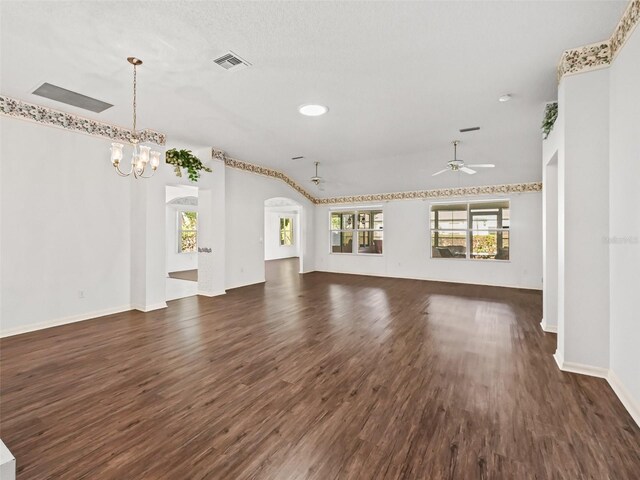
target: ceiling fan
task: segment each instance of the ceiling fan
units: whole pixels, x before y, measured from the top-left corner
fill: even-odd
[[[319,163],[317,160],[315,163],[314,161],[315,167],[315,175],[310,178],[311,182],[318,187],[321,191],[325,189],[320,185],[325,181],[318,174],[318,167]]]
[[[457,147],[460,142],[459,140],[453,140],[454,152],[454,159],[448,162],[446,168],[435,173],[431,176],[435,176],[448,171],[461,171],[468,174],[474,174],[478,172],[469,167],[478,168],[493,168],[496,166],[493,164],[478,164],[466,165],[463,160],[457,159]]]

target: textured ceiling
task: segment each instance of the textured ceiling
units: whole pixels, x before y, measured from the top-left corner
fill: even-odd
[[[242,160],[280,169],[318,196],[521,182],[540,180],[541,137],[539,130],[544,102],[556,98],[555,66],[563,50],[608,38],[625,8],[626,1],[530,2],[143,2],[1,2],[1,93],[126,127],[131,121],[131,69],[125,58],[134,54],[145,61],[139,72],[139,126],[168,133],[169,143],[213,145]],[[45,81],[116,105],[98,115],[29,94]],[[470,163],[495,163],[497,167],[471,176],[450,173],[431,177],[451,156],[450,140],[460,138],[459,156]],[[253,64],[250,68],[228,73],[211,61],[230,49]],[[331,108],[326,116],[310,118],[297,114],[298,105],[319,102]],[[327,181],[321,193],[309,182],[315,160],[321,162],[320,173]],[[503,93],[513,93],[513,101],[501,104],[496,98]],[[460,134],[458,128],[481,126],[480,132]],[[290,157],[304,155],[300,162]]]

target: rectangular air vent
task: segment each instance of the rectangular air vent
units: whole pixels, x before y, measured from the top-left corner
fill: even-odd
[[[113,106],[113,105],[85,95],[83,95],[48,83],[44,83],[34,91],[32,93],[39,96],[70,105],[97,113],[99,113]]]
[[[460,129],[459,131],[462,133],[474,131],[480,130],[480,127],[472,127],[468,128]]]
[[[300,160],[304,158],[304,156],[295,156],[297,157],[292,157],[291,160]]]
[[[227,70],[235,70],[239,69],[244,68],[251,65],[250,63],[241,58],[237,55],[231,51],[230,51],[225,54],[214,60],[214,62],[223,68]]]

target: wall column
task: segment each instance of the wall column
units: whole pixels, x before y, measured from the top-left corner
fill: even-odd
[[[609,191],[608,187],[609,165],[609,69],[603,69],[564,77],[559,88],[559,109],[563,117],[560,133],[563,137],[558,153],[558,346],[555,356],[560,368],[605,377],[609,366],[609,248],[605,240],[609,230]]]

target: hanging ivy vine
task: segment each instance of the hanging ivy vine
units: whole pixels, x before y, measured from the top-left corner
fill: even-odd
[[[212,169],[204,165],[199,158],[192,154],[191,150],[179,149],[181,150],[171,149],[166,151],[165,158],[167,164],[173,165],[176,176],[182,177],[182,168],[186,169],[190,180],[196,183],[201,175],[201,171],[212,172]]]
[[[558,103],[556,102],[546,104],[544,117],[541,128],[545,139],[547,139],[554,126],[556,120],[558,115]]]

